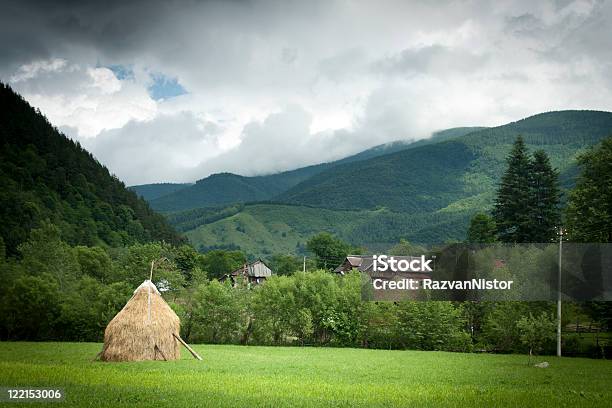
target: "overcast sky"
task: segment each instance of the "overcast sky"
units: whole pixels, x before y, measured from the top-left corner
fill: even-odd
[[[78,140],[127,185],[155,182],[192,181],[216,172],[229,171],[245,175],[265,174],[340,158],[380,143],[428,137],[432,131],[456,126],[499,125],[544,111],[568,109],[612,110],[612,2],[584,1],[334,1],[185,1],[99,2],[75,1],[33,2],[0,0],[0,80],[7,82],[71,138]]]

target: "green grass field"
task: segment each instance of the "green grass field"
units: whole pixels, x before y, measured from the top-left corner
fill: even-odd
[[[612,407],[612,361],[548,357],[538,359],[549,361],[551,367],[544,369],[526,366],[527,357],[516,355],[487,355],[432,352],[321,348],[255,347],[202,345],[194,347],[204,358],[203,362],[196,361],[185,351],[181,361],[169,362],[107,363],[90,361],[101,348],[101,344],[81,343],[0,343],[0,386],[19,387],[63,387],[67,401],[60,406],[122,406],[191,407],[202,406],[241,407],[338,406],[342,407],[371,406],[387,407],[394,406],[571,406]],[[8,407],[18,405],[13,403],[0,403]],[[28,403],[30,407],[44,404]]]

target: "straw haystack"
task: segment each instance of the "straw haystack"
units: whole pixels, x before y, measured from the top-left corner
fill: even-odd
[[[180,347],[179,338],[180,321],[178,317],[165,301],[154,284],[149,280],[145,280],[134,292],[134,294],[124,307],[111,321],[106,328],[104,336],[104,346],[100,356],[103,361],[172,360],[180,359]]]

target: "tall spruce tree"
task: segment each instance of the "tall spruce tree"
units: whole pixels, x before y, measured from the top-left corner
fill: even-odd
[[[502,178],[497,194],[493,215],[497,230],[498,239],[502,242],[512,243],[527,242],[531,239],[530,232],[530,218],[527,209],[531,202],[530,195],[530,175],[531,165],[523,138],[518,136],[507,159],[508,167]]]
[[[533,155],[533,159],[531,163],[529,177],[530,181],[529,185],[530,203],[526,209],[528,213],[529,223],[529,227],[526,242],[548,242],[552,241],[556,238],[561,219],[560,206],[560,198],[561,196],[558,184],[558,171],[552,167],[548,155],[542,150],[538,150]]]

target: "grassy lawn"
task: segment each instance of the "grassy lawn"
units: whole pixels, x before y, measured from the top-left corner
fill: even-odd
[[[293,406],[377,406],[381,407],[398,406],[612,406],[612,361],[548,357],[538,359],[550,362],[550,368],[542,369],[526,366],[527,357],[514,355],[486,355],[432,352],[318,348],[254,347],[202,345],[194,347],[204,358],[203,362],[195,361],[185,350],[182,360],[173,362],[106,363],[90,361],[101,348],[101,344],[83,343],[0,343],[0,386],[61,387],[65,389],[67,401],[59,406],[126,406],[187,407],[204,406],[241,407],[264,406],[274,407]],[[4,406],[17,406],[12,403],[0,403]],[[28,403],[29,408],[40,404]]]

